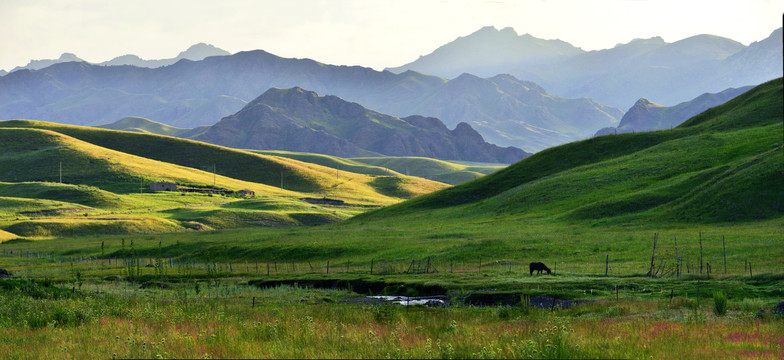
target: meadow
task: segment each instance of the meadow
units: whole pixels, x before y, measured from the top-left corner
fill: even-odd
[[[776,308],[784,299],[784,211],[781,79],[760,86],[671,130],[597,137],[544,150],[518,163],[454,187],[412,177],[358,174],[282,157],[256,154],[175,139],[24,121],[4,122],[0,140],[11,144],[0,158],[0,164],[17,166],[25,172],[3,173],[0,189],[0,267],[12,277],[0,279],[0,353],[9,358],[699,358],[784,359],[784,320]],[[259,195],[253,199],[181,193],[136,194],[138,182],[164,176],[180,177],[203,186],[219,180],[232,189],[254,188]],[[57,153],[83,165],[83,184],[54,184],[52,176],[37,182],[36,161],[60,159]],[[366,298],[376,295],[437,296],[445,307],[391,305]],[[226,180],[199,168],[197,164],[221,159],[243,160],[225,170]],[[299,200],[299,196],[338,197],[348,205],[315,205]],[[552,274],[529,274],[530,262],[545,262]],[[282,168],[293,178],[293,189],[280,187]],[[47,140],[36,144],[11,142],[21,137]],[[349,165],[336,158],[317,159],[338,167]],[[124,159],[125,164],[110,163],[113,156]],[[202,156],[186,156],[196,148]]]
[[[542,222],[523,228],[490,222],[458,225],[443,221],[437,232],[413,223],[374,222],[372,226],[350,224],[272,229],[245,229],[145,235],[80,236],[67,238],[5,241],[0,247],[0,268],[9,270],[16,278],[1,280],[4,310],[0,311],[0,351],[9,358],[72,358],[95,357],[138,358],[641,358],[734,358],[781,359],[784,342],[784,319],[771,311],[784,296],[784,268],[780,220],[758,223],[660,228],[590,227]],[[367,302],[366,294],[429,295],[434,291],[444,295],[447,307],[402,306]],[[679,255],[693,264],[679,275],[671,271],[649,278],[653,237],[658,233],[655,268],[674,269],[674,238],[678,238]],[[532,295],[589,301],[566,309],[527,307],[524,300]],[[542,260],[555,270],[553,275],[528,275],[527,261]],[[413,274],[410,262],[429,257],[434,269]],[[699,274],[699,238],[702,231],[703,261],[712,264],[712,273]],[[384,291],[364,291],[350,284],[383,282]],[[326,288],[312,285],[315,280],[338,280],[338,285]],[[717,297],[726,299],[723,312],[716,309]],[[726,246],[727,270],[724,274],[722,245]],[[430,218],[418,224],[434,224]]]

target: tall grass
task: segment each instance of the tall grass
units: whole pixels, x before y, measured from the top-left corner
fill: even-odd
[[[188,285],[165,290],[141,290],[120,285],[106,285],[100,294],[89,288],[73,293],[56,285],[39,284],[28,286],[20,282],[0,295],[0,302],[13,305],[0,308],[0,350],[6,357],[67,358],[101,357],[134,358],[402,358],[645,358],[742,357],[753,353],[758,358],[777,358],[784,335],[784,325],[776,321],[731,321],[708,318],[702,322],[682,321],[679,315],[685,308],[658,310],[647,302],[628,302],[624,305],[633,316],[610,314],[603,309],[608,305],[588,307],[578,311],[531,310],[526,312],[511,309],[507,316],[499,317],[496,310],[479,308],[432,308],[349,304],[345,301],[354,297],[350,292],[283,287],[264,290],[235,285],[215,287],[207,286],[199,294]]]

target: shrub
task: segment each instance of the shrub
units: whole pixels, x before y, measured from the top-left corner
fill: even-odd
[[[725,294],[721,291],[717,291],[713,293],[714,307],[714,313],[717,315],[722,316],[727,313],[727,298]]]
[[[757,313],[762,309],[764,304],[762,300],[758,298],[750,299],[752,298],[745,298],[740,301],[739,309],[745,312],[750,312]]]

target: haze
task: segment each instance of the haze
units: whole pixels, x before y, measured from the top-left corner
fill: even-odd
[[[636,38],[662,37],[669,42],[704,33],[722,36],[747,44],[763,39],[781,25],[784,2],[764,0],[609,0],[593,1],[571,0],[501,0],[491,1],[449,0],[344,0],[338,1],[316,0],[264,1],[224,0],[219,2],[139,0],[130,2],[85,0],[38,0],[26,1],[0,0],[0,69],[8,70],[26,64],[32,59],[54,59],[64,52],[70,52],[88,61],[101,62],[124,54],[134,54],[146,59],[170,58],[194,43],[206,42],[231,52],[260,49],[285,57],[309,58],[329,64],[360,65],[381,69],[407,63],[458,37],[467,35],[484,26],[512,27],[520,34],[528,33],[540,38],[564,40],[586,50],[609,48]]]

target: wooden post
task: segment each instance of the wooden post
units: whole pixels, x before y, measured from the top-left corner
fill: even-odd
[[[607,254],[606,256],[606,260],[605,277],[609,276],[608,275],[609,263],[609,254]]]
[[[269,263],[266,264],[267,270],[267,276],[271,275],[270,274],[270,268]]]
[[[676,256],[676,277],[679,277],[680,273],[680,260],[678,252],[677,243],[677,236],[678,235],[674,236],[674,240]]]
[[[653,271],[654,269],[654,261],[656,244],[658,236],[658,233],[655,233],[653,244],[653,250],[651,259],[651,263],[650,268],[648,274],[649,277],[653,277],[654,275]]]
[[[753,277],[753,273],[751,263],[749,263],[749,266],[748,266],[750,274],[750,277]]]
[[[373,259],[371,259],[370,268],[370,273],[372,276],[373,272]]]
[[[701,232],[699,232],[699,236],[700,252],[700,275],[704,274],[703,273],[703,254],[702,245]]]
[[[724,273],[726,276],[727,271],[726,260],[726,245],[724,235],[722,235],[723,250],[724,262]]]
[[[252,307],[255,307],[255,301],[256,303],[255,299],[255,295],[252,299]]]
[[[327,261],[327,266],[326,273],[329,274],[329,268],[330,260]]]

